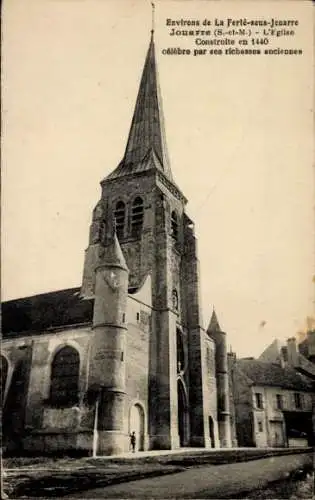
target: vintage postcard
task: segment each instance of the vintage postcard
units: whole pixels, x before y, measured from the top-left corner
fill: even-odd
[[[11,498],[56,497],[91,498],[311,498],[313,493],[312,449],[315,429],[314,110],[314,9],[312,1],[138,0],[12,0],[4,2],[2,40],[2,289],[1,391],[2,399],[2,495]]]

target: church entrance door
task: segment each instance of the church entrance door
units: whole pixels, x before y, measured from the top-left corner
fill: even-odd
[[[129,429],[130,433],[135,432],[136,438],[136,444],[135,451],[144,451],[144,410],[140,404],[135,404],[131,407],[130,414]]]
[[[186,396],[183,384],[180,379],[178,382],[177,386],[178,392],[178,423],[179,443],[181,447],[188,445],[188,409]]]

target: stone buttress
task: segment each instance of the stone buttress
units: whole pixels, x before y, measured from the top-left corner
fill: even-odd
[[[231,441],[230,410],[229,389],[228,366],[227,346],[226,337],[226,333],[221,330],[215,311],[213,309],[213,312],[208,329],[209,336],[214,340],[216,349],[215,350],[215,359],[217,383],[218,409],[218,422],[220,446],[224,448],[232,446]]]

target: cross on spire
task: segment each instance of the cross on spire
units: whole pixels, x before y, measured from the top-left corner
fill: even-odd
[[[151,3],[152,11],[152,18],[151,33],[152,37],[153,37],[155,26],[155,5],[152,1]]]

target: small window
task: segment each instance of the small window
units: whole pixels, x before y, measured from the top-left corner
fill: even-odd
[[[258,421],[258,430],[259,432],[263,432],[263,422],[262,421]]]
[[[276,394],[276,408],[279,409],[283,409],[283,396],[280,394]]]
[[[144,212],[144,208],[143,201],[141,197],[137,197],[134,201],[132,206],[131,227],[131,235],[134,237],[138,237],[141,235],[143,224]]]
[[[122,238],[124,234],[125,221],[126,215],[126,211],[124,202],[120,201],[118,202],[117,202],[115,210],[114,215],[116,226],[116,230],[117,236],[118,238]]]
[[[178,309],[178,294],[176,289],[174,289],[172,293],[172,299],[173,309],[177,311]]]
[[[263,395],[260,393],[255,393],[255,402],[256,408],[261,409],[263,409]]]
[[[65,346],[57,352],[52,362],[51,369],[51,376],[50,399],[51,403],[55,405],[66,406],[70,406],[77,403],[78,399],[79,370],[80,364],[79,353],[72,347],[70,346]]]
[[[299,393],[294,393],[294,398],[295,408],[300,409],[302,408],[301,394]]]
[[[173,238],[177,241],[178,239],[178,219],[177,215],[175,211],[174,210],[171,214],[171,234]]]

